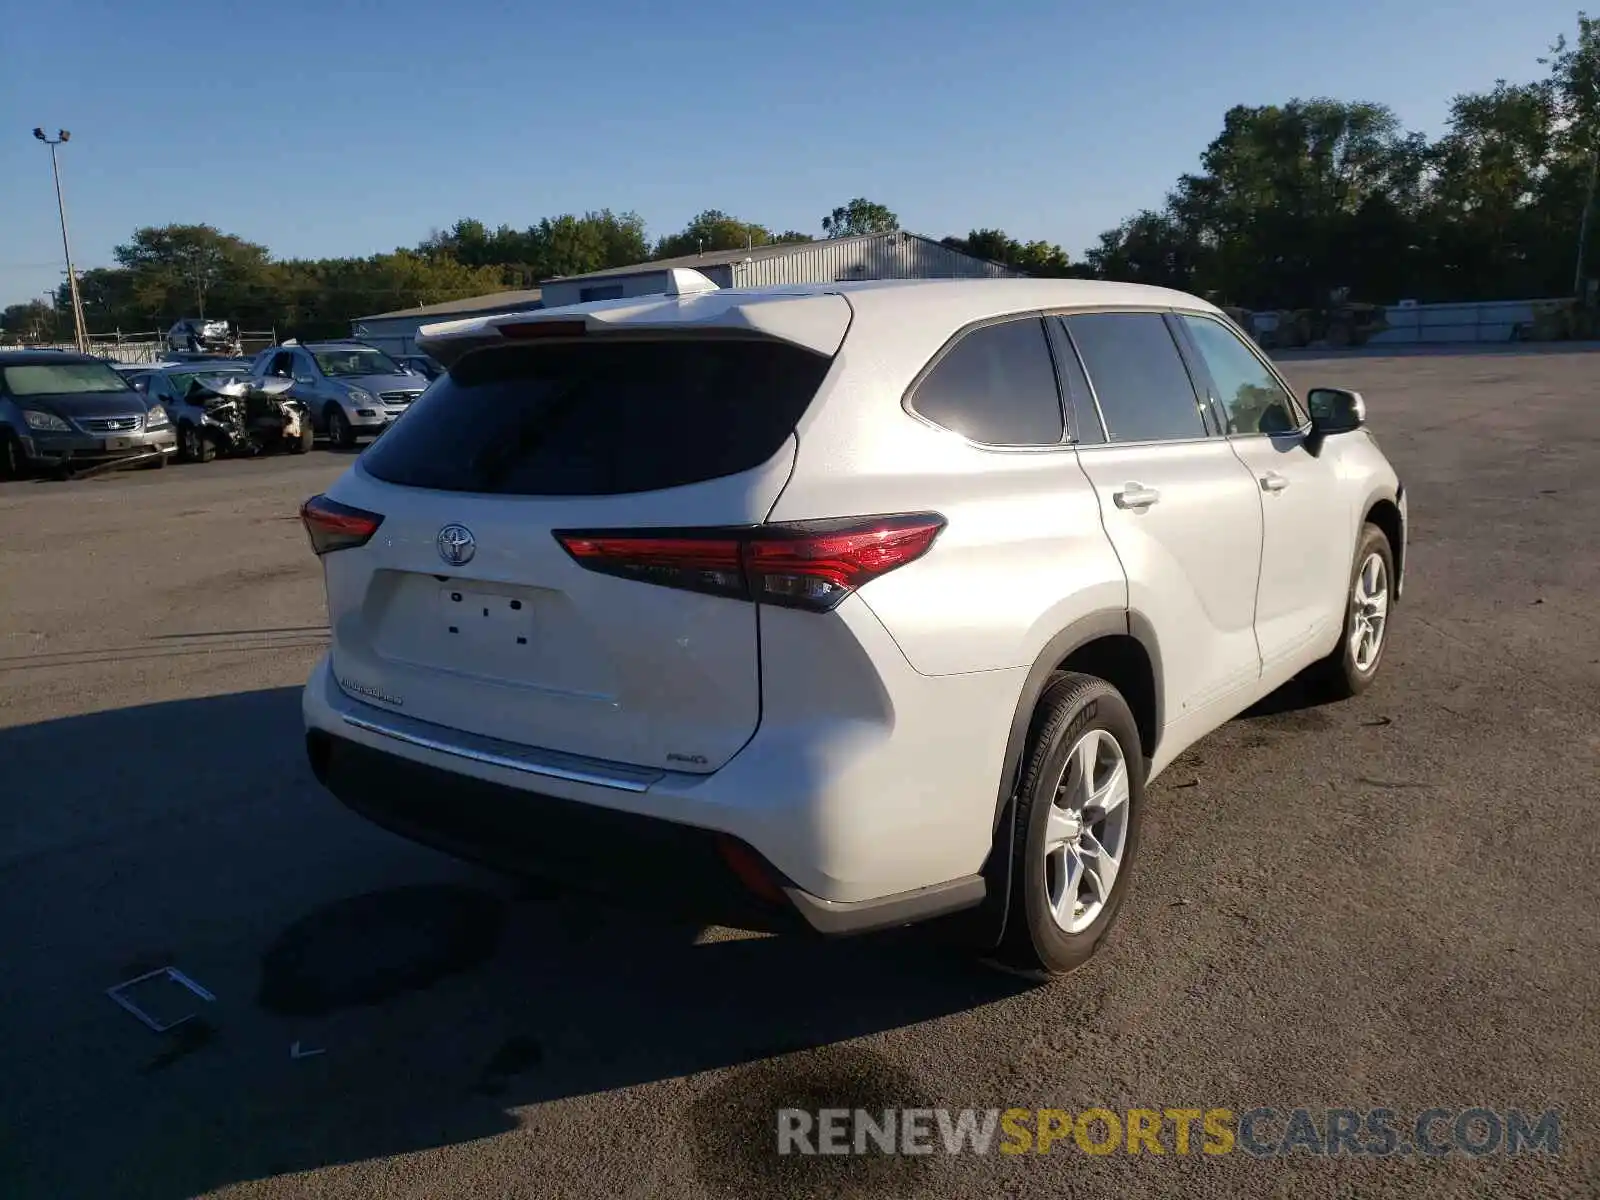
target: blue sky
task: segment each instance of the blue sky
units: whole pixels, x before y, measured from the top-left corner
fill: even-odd
[[[266,245],[279,257],[367,254],[412,244],[463,215],[523,227],[546,215],[605,207],[640,212],[658,236],[712,206],[773,228],[817,231],[822,213],[858,194],[886,203],[910,230],[940,236],[983,225],[1062,243],[1076,258],[1101,229],[1156,203],[1216,133],[1227,106],[1323,95],[1388,102],[1411,128],[1437,133],[1453,94],[1537,74],[1536,58],[1576,21],[1574,0],[1357,0],[1295,7],[1280,0],[997,1],[813,0],[800,4],[607,0],[603,3],[293,0],[245,5],[228,0],[0,0],[0,305],[40,295],[63,277],[47,152],[28,135],[34,124],[73,131],[61,161],[78,268],[110,264],[112,248],[140,225],[202,221]]]

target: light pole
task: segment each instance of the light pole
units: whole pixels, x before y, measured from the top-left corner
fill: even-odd
[[[1591,157],[1589,177],[1580,224],[1576,261],[1574,275],[1574,293],[1581,307],[1585,298],[1583,286],[1584,280],[1584,270],[1591,211],[1594,205],[1597,180],[1600,175],[1600,146],[1596,146],[1595,150]]]
[[[47,137],[42,127],[35,127],[32,132],[34,137],[50,148],[53,175],[58,204],[74,323],[75,345],[80,353],[87,353],[89,348],[77,277],[71,257],[66,214],[62,192],[56,147],[70,141],[70,132],[64,129],[58,130],[58,136],[54,139]]]

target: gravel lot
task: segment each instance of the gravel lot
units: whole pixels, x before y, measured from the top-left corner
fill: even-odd
[[[1568,350],[1292,358],[1296,382],[1355,385],[1411,493],[1413,558],[1379,686],[1346,705],[1307,708],[1291,687],[1189,752],[1153,787],[1138,887],[1107,952],[1074,977],[1039,990],[968,965],[913,933],[822,945],[675,925],[488,876],[370,828],[319,791],[302,760],[297,690],[325,638],[320,575],[294,511],[350,461],[329,452],[63,483],[0,484],[0,1030],[0,1194],[10,1197],[566,1196],[1389,1195],[1532,1197],[1600,1194],[1600,620],[1600,355]],[[1560,1157],[1266,1159],[1142,1154],[780,1159],[772,1152],[775,1108],[912,1106],[1225,1108],[1561,1108]],[[103,994],[112,983],[171,962],[217,995],[188,1036],[150,1033]],[[394,972],[439,943],[464,968],[430,985]]]

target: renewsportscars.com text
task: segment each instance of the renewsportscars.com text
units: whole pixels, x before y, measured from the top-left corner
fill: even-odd
[[[1052,1154],[1246,1155],[1261,1158],[1290,1155],[1387,1157],[1561,1153],[1560,1113],[1556,1110],[1430,1108],[1409,1116],[1387,1109],[1328,1108],[1324,1109],[1136,1108],[1119,1111],[1094,1106],[1077,1112],[1052,1108],[966,1109],[782,1109],[777,1112],[777,1150],[782,1155]]]

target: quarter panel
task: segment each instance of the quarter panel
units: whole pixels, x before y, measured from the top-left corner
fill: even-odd
[[[941,512],[948,524],[927,555],[866,585],[859,593],[918,672],[932,676],[1031,665],[1048,640],[1091,611],[1126,609],[1127,591],[1120,564],[1105,535],[1095,495],[1071,447],[1042,451],[981,450],[957,436],[933,431],[901,412],[911,442],[926,438],[935,444],[912,471],[853,474],[827,490],[787,490],[773,513],[773,520],[926,510]]]

